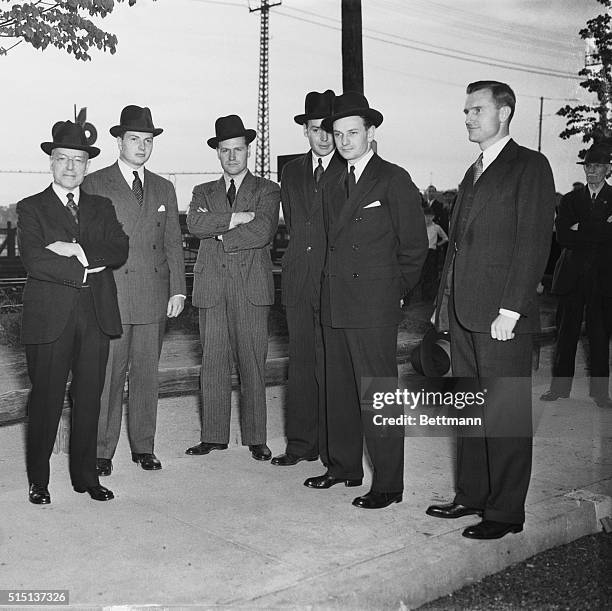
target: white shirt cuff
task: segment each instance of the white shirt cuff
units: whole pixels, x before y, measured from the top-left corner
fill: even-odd
[[[499,314],[509,317],[515,320],[519,319],[521,315],[519,313],[509,310],[502,308],[499,309]]]

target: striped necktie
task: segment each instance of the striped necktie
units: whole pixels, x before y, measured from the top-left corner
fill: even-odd
[[[143,185],[141,180],[137,171],[133,171],[134,179],[132,185],[132,190],[139,204],[142,205],[144,196],[143,189]]]
[[[78,206],[74,199],[74,194],[70,191],[66,196],[68,200],[66,206],[72,214],[74,220],[78,225]]]
[[[473,166],[473,184],[475,184],[481,176],[484,170],[483,167],[483,154],[481,153],[476,161]]]

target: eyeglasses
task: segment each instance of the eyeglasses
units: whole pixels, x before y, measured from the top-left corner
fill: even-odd
[[[80,168],[85,166],[88,160],[88,158],[81,156],[70,157],[65,155],[53,155],[52,157],[53,161],[59,164],[64,165],[69,165],[71,161],[75,167]]]

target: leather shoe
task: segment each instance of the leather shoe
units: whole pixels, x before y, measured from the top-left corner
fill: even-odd
[[[452,519],[470,515],[475,515],[482,516],[483,512],[481,509],[467,507],[453,502],[442,505],[432,505],[426,509],[426,514],[435,517],[448,519]]]
[[[98,476],[110,476],[112,472],[113,467],[111,459],[101,458],[96,458],[96,469]]]
[[[202,442],[198,444],[189,448],[185,452],[185,454],[190,455],[205,455],[209,453],[214,450],[224,450],[228,448],[228,444],[210,443],[206,442]]]
[[[552,390],[548,390],[540,396],[540,400],[549,402],[551,401],[555,401],[560,398],[568,398],[570,393],[566,394],[561,394],[556,392]]]
[[[249,445],[249,449],[253,458],[260,461],[266,461],[271,459],[272,455],[271,451],[266,444],[257,444],[253,445]]]
[[[143,470],[158,470],[162,469],[162,465],[158,458],[152,453],[132,453],[132,459],[134,463],[139,463]]]
[[[352,501],[352,505],[360,508],[371,509],[378,509],[386,507],[394,503],[398,503],[402,501],[402,493],[384,493],[371,491],[364,495],[356,498]]]
[[[523,529],[523,525],[521,524],[510,523],[488,520],[484,520],[478,524],[469,527],[464,530],[462,535],[467,538],[482,540],[495,539],[501,538],[510,533],[520,533]]]
[[[354,487],[362,485],[362,479],[348,479],[336,478],[327,473],[321,476],[312,477],[305,480],[304,484],[306,487],[318,489],[326,489],[343,482],[346,487]]]
[[[112,491],[100,485],[95,486],[87,487],[80,487],[74,486],[75,492],[79,493],[83,493],[87,492],[93,500],[102,501],[107,501],[113,499],[114,495]]]
[[[288,453],[273,457],[271,463],[271,464],[279,466],[292,466],[296,464],[301,461],[315,461],[318,459],[318,455],[310,456],[298,456]]]
[[[593,399],[596,405],[601,408],[612,408],[612,401],[609,396],[605,396],[601,397],[594,397]]]
[[[47,487],[48,486],[36,483],[32,483],[29,487],[29,501],[34,504],[50,504],[51,501],[49,492]]]

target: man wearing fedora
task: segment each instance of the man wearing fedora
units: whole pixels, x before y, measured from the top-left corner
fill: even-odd
[[[540,330],[540,322],[536,290],[544,271],[549,251],[555,199],[553,176],[549,163],[542,154],[518,145],[509,135],[509,125],[514,114],[516,98],[508,84],[495,81],[479,81],[467,85],[464,112],[469,141],[479,144],[481,154],[468,169],[460,185],[450,224],[449,247],[438,293],[436,319],[438,329],[443,307],[447,308],[450,327],[451,357],[453,376],[483,380],[493,385],[483,409],[485,435],[462,436],[457,438],[457,458],[456,495],[451,503],[429,506],[427,514],[436,518],[453,519],[471,515],[482,516],[482,521],[465,529],[462,536],[473,539],[494,539],[522,531],[525,517],[525,500],[530,480],[532,452],[531,411],[532,334]]]
[[[99,154],[99,149],[90,145],[81,125],[67,121],[55,123],[52,130],[52,141],[42,143],[41,148],[49,156],[53,183],[42,192],[20,201],[17,206],[20,256],[28,275],[23,295],[23,311],[21,337],[25,347],[28,372],[32,385],[28,401],[27,468],[29,483],[29,500],[35,504],[51,503],[48,487],[50,472],[49,462],[62,411],[68,373],[72,371],[71,395],[72,399],[71,437],[69,467],[72,485],[76,492],[89,494],[93,500],[106,501],[113,498],[113,493],[99,484],[96,468],[96,432],[110,336],[118,336],[122,330],[111,268],[121,265],[128,256],[128,240],[117,219],[112,204],[108,199],[87,193],[81,186],[91,159]]]
[[[273,458],[272,465],[291,466],[303,460],[315,460],[319,456],[326,465],[325,398],[325,379],[322,328],[320,322],[320,295],[321,273],[325,259],[326,243],[321,194],[324,186],[334,180],[344,168],[343,160],[335,151],[333,136],[321,127],[322,120],[331,114],[334,92],[328,90],[322,93],[314,91],[305,95],[305,113],[294,116],[294,121],[303,127],[304,136],[308,139],[310,150],[285,166],[281,180],[281,201],[284,219],[289,232],[289,245],[282,259],[282,302],[285,307],[289,337],[289,363],[287,392],[286,429],[287,444],[285,453]]]
[[[558,295],[557,324],[557,338],[552,369],[553,376],[549,390],[540,397],[545,401],[552,401],[569,396],[575,368],[575,357],[582,321],[585,316],[590,358],[590,394],[599,407],[612,407],[609,395],[609,348],[612,321],[612,188],[606,180],[612,169],[610,161],[610,148],[601,144],[595,144],[587,151],[584,161],[577,162],[583,165],[587,184],[564,195],[561,201],[556,222],[557,239],[563,249],[554,271],[552,287],[552,293]]]
[[[361,417],[361,383],[364,378],[398,379],[396,352],[398,324],[401,319],[401,299],[418,281],[428,247],[420,194],[405,169],[381,159],[372,148],[376,128],[383,122],[382,114],[369,106],[366,96],[356,92],[347,92],[335,98],[332,115],[322,122],[323,128],[333,132],[336,148],[345,161],[342,173],[324,187],[323,197],[327,239],[327,254],[323,273],[321,299],[321,321],[323,326],[326,372],[326,409],[328,452],[327,473],[309,478],[303,484],[313,489],[326,489],[340,482],[349,487],[362,484],[363,429]],[[391,436],[365,438],[374,473],[370,492],[353,500],[355,507],[373,509],[382,508],[402,500],[404,437]]]
[[[129,257],[125,264],[114,271],[123,328],[122,336],[111,341],[98,433],[98,470],[100,475],[111,475],[112,461],[120,434],[125,380],[129,370],[128,433],[133,461],[146,470],[157,470],[163,467],[154,452],[158,395],[158,363],[165,331],[166,317],[177,317],[183,309],[186,290],[182,241],[175,190],[171,182],[145,168],[152,152],[154,140],[163,130],[154,126],[150,109],[128,104],[122,111],[119,124],[109,130],[117,142],[119,153],[117,162],[88,176],[84,184],[89,191],[112,199],[118,218],[130,239]]]
[[[270,246],[277,227],[279,207],[279,188],[277,184],[263,178],[253,176],[247,169],[250,145],[257,135],[254,130],[245,128],[239,115],[227,115],[215,121],[215,136],[206,141],[216,152],[224,173],[218,180],[197,185],[194,189],[187,219],[188,230],[200,239],[200,247],[194,269],[193,305],[199,308],[199,325],[202,348],[201,382],[202,402],[201,442],[185,451],[190,455],[204,455],[214,450],[223,450],[228,447],[230,430],[232,365],[235,360],[239,373],[241,386],[240,416],[242,444],[248,446],[255,460],[269,460],[272,454],[266,444],[266,416],[265,369],[268,335],[268,314],[275,297],[271,267]]]

